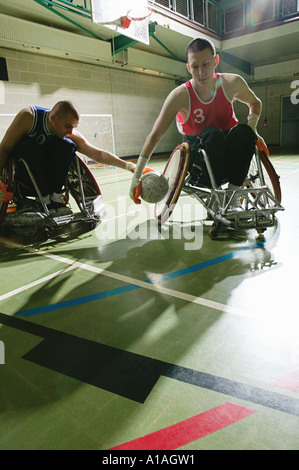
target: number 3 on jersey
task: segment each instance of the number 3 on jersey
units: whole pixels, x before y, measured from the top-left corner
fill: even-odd
[[[195,115],[194,122],[199,124],[201,123],[205,120],[205,116],[203,114],[203,110],[200,108],[198,108],[194,110],[193,113]]]

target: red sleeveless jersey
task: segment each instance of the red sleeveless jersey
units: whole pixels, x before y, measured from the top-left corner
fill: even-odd
[[[199,135],[206,127],[215,127],[220,129],[223,131],[227,131],[239,123],[235,115],[232,103],[225,94],[223,87],[221,74],[217,73],[215,75],[216,80],[215,87],[215,91],[209,102],[203,102],[198,96],[192,85],[192,81],[191,80],[185,83],[185,85],[189,94],[189,113],[188,118],[184,121],[178,112],[176,120],[179,133],[186,135]]]

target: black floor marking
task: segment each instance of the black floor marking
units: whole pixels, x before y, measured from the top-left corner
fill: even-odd
[[[58,333],[57,337],[46,339],[23,357],[25,359],[97,387],[136,401],[143,403],[159,378],[165,370],[166,365],[155,360],[98,343],[65,334]]]
[[[213,391],[257,404],[293,415],[299,416],[299,400],[285,395],[220,377],[143,356],[81,338],[0,313],[0,323],[45,339],[22,357],[27,360],[81,381],[140,403],[144,402],[158,380],[162,376],[177,380]]]

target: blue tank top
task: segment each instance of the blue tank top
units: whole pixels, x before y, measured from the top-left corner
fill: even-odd
[[[75,143],[71,139],[58,137],[55,133],[51,133],[48,127],[48,117],[50,109],[40,107],[36,106],[31,106],[33,113],[33,123],[31,128],[17,146],[13,152],[13,154],[19,153],[30,144],[42,148],[42,146],[54,140],[58,140],[64,141],[71,144],[73,153],[77,148]]]
[[[31,142],[33,142],[37,145],[42,145],[48,140],[49,136],[53,136],[56,134],[51,133],[48,128],[48,117],[50,110],[48,109],[36,106],[32,106],[32,108],[34,115],[33,125],[27,134],[25,138],[29,138]]]

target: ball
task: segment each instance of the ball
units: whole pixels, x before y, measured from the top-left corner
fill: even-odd
[[[152,171],[145,174],[141,177],[141,198],[145,201],[151,203],[157,203],[161,201],[166,195],[168,191],[169,187],[167,179],[161,174]]]

